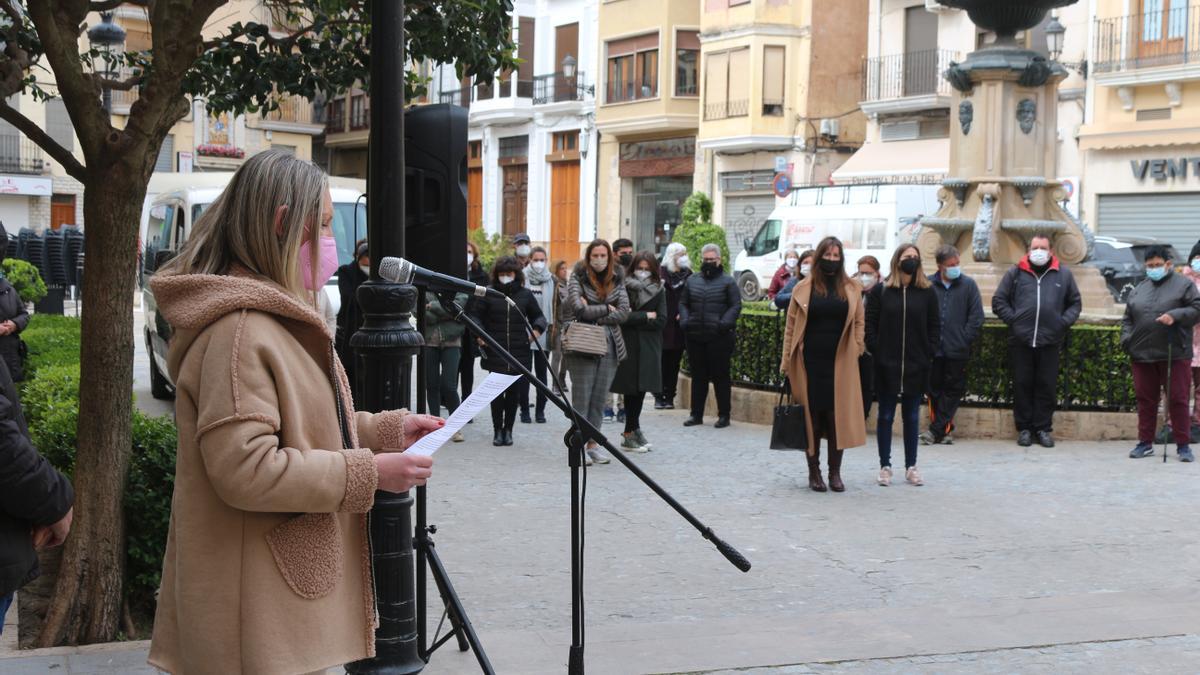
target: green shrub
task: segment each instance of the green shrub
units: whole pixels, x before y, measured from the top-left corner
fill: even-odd
[[[1119,346],[1120,326],[1078,325],[1069,332],[1063,351],[1058,382],[1058,407],[1062,410],[1127,411],[1136,409],[1129,358]],[[783,311],[761,308],[760,303],[745,303],[738,324],[735,350],[731,363],[731,378],[735,384],[753,388],[769,389],[780,387],[783,378],[779,372],[785,316]],[[998,322],[988,322],[975,346],[967,371],[967,387],[964,406],[1012,408],[1012,377],[1008,354],[1008,327]]]
[[[468,238],[477,247],[481,264],[486,271],[490,271],[496,259],[505,255],[513,255],[511,242],[501,234],[497,233],[489,235],[481,228],[468,231]]]
[[[135,410],[133,417],[133,451],[124,500],[127,534],[127,593],[131,606],[152,611],[155,592],[160,584],[163,555],[165,550],[174,482],[177,444],[177,431],[174,423],[168,416],[153,418]]]
[[[27,380],[32,378],[40,367],[51,365],[78,365],[80,357],[80,342],[81,322],[77,318],[51,314],[35,314],[31,315],[29,325],[20,335],[28,347],[28,355],[25,367]]]
[[[36,267],[27,261],[13,258],[6,258],[0,264],[0,269],[16,290],[22,301],[26,303],[35,303],[41,300],[47,293],[47,289]]]
[[[681,223],[672,236],[672,241],[681,243],[686,247],[694,266],[698,271],[700,264],[700,253],[703,246],[710,243],[717,244],[721,249],[723,266],[728,271],[730,266],[728,245],[725,230],[721,227],[711,223],[713,205],[708,196],[701,192],[695,192],[685,201],[681,211]]]

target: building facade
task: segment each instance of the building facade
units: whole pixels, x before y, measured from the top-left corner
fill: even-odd
[[[1098,234],[1122,237],[1155,237],[1172,243],[1184,257],[1200,235],[1195,216],[1200,210],[1200,2],[1184,0],[1095,0],[1091,36],[1091,72],[1086,122],[1080,132],[1080,145],[1085,154],[1084,207]]]
[[[599,131],[596,235],[611,240],[620,237],[631,238],[639,250],[663,251],[680,221],[681,206],[696,187],[697,146],[700,100],[700,3],[696,0],[611,0],[600,3],[596,57],[601,65],[596,84],[596,127]]]

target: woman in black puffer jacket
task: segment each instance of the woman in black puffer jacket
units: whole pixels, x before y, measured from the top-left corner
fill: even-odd
[[[19,334],[25,329],[29,321],[29,314],[16,289],[0,273],[0,356],[4,359],[13,380],[17,382],[24,380],[22,344]]]
[[[524,287],[524,276],[516,257],[506,256],[497,260],[493,266],[491,286],[513,300],[517,308],[511,307],[505,300],[488,296],[472,300],[469,312],[485,331],[528,369],[532,364],[531,338],[526,330],[525,319],[534,327],[534,339],[546,331],[547,323],[533,294]],[[529,385],[523,380],[518,380],[491,402],[491,409],[494,432],[493,446],[513,446],[512,431],[515,423],[521,388]],[[517,372],[499,355],[477,338],[482,358],[482,367],[490,372],[513,374]]]

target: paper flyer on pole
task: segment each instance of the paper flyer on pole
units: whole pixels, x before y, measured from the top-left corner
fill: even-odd
[[[521,377],[520,375],[509,375],[497,373],[489,373],[482,383],[477,386],[469,397],[461,403],[452,415],[446,419],[446,424],[441,428],[423,437],[407,449],[405,453],[429,456],[433,454],[479,412],[489,405],[491,401],[504,392],[510,385]]]

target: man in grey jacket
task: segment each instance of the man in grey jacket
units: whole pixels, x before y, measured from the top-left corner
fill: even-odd
[[[1191,462],[1195,459],[1189,445],[1189,416],[1188,405],[1191,386],[1191,371],[1193,327],[1200,318],[1200,294],[1191,280],[1172,270],[1169,249],[1160,245],[1148,246],[1145,255],[1147,276],[1130,295],[1122,321],[1121,344],[1131,358],[1138,414],[1138,444],[1130,453],[1131,459],[1154,455],[1153,446],[1160,396],[1164,386],[1168,392],[1167,407],[1180,461]]]
[[[929,430],[920,435],[921,444],[952,444],[953,419],[966,388],[966,371],[973,344],[980,334],[984,321],[981,294],[975,281],[962,273],[959,251],[951,245],[944,245],[936,251],[935,258],[938,270],[930,279],[938,304],[942,328],[939,335],[939,343],[931,369],[929,399],[932,417]]]
[[[1049,236],[1039,234],[1032,237],[1028,254],[1004,275],[993,297],[992,311],[1010,327],[1010,364],[1013,376],[1014,421],[1018,432],[1018,444],[1023,447],[1031,446],[1035,437],[1042,447],[1053,448],[1052,419],[1057,399],[1057,381],[1062,344],[1070,328],[1078,319],[1082,309],[1081,295],[1070,271],[1053,253]]]

